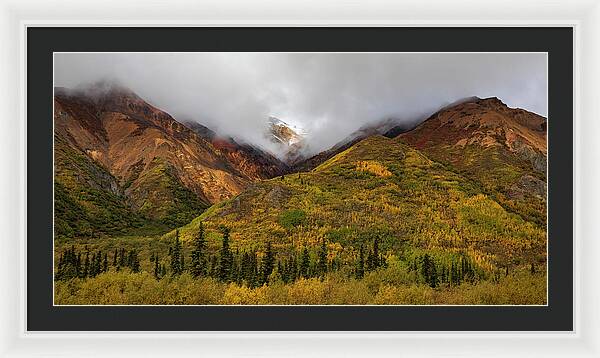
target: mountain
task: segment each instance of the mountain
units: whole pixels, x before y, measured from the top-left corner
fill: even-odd
[[[187,121],[183,123],[190,128],[202,138],[212,144],[213,147],[225,155],[231,163],[248,177],[255,180],[270,178],[284,174],[288,172],[289,168],[285,163],[278,159],[267,151],[255,145],[241,142],[236,138],[220,136],[208,128],[196,122]]]
[[[262,248],[270,241],[280,258],[291,257],[306,247],[315,247],[325,238],[332,256],[343,266],[355,262],[359,247],[373,242],[376,237],[383,252],[401,253],[401,259],[410,267],[410,258],[427,252],[439,262],[453,262],[457,253],[465,254],[483,275],[497,275],[500,271],[543,266],[546,259],[545,194],[546,118],[524,110],[509,108],[497,98],[470,98],[444,107],[411,130],[385,124],[386,129],[364,128],[347,142],[321,154],[319,165],[307,172],[299,172],[272,179],[254,183],[236,197],[215,205],[180,230],[183,240],[191,240],[201,221],[208,230],[215,231],[224,225],[231,228],[233,243],[241,250]],[[404,133],[389,137],[376,133],[393,130]]]
[[[341,152],[349,148],[355,144],[368,137],[374,135],[383,135],[389,138],[392,138],[410,129],[410,124],[405,124],[398,120],[390,118],[385,120],[363,126],[329,149],[321,152],[308,158],[302,159],[293,163],[293,171],[310,171],[329,159]]]
[[[302,251],[303,247],[318,247],[324,238],[328,244],[329,256],[336,266],[352,269],[361,246],[368,247],[377,239],[381,252],[397,255],[409,268],[413,259],[427,253],[444,265],[454,265],[457,255],[466,255],[483,275],[494,275],[505,269],[525,268],[545,262],[545,230],[523,217],[514,214],[494,200],[494,196],[484,193],[479,182],[446,167],[398,139],[373,134],[334,156],[309,172],[292,174],[255,183],[237,196],[214,206],[179,231],[183,240],[188,241],[195,236],[201,221],[208,231],[216,231],[223,225],[231,228],[232,244],[238,250],[261,250],[269,241],[282,260]],[[212,245],[219,247],[216,240]]]
[[[398,137],[400,141],[417,149],[451,169],[477,181],[485,192],[493,194],[498,202],[516,213],[530,218],[541,226],[546,224],[546,118],[522,109],[510,108],[497,98],[488,98],[468,97],[446,105],[418,125],[414,126],[391,119],[362,127],[331,148],[306,159],[294,163],[292,171],[309,171],[368,137],[377,134],[390,138]]]
[[[275,117],[271,116],[268,120],[268,130],[266,135],[270,141],[278,145],[282,153],[284,153],[283,160],[288,164],[292,164],[304,158],[302,153],[305,148],[305,144],[304,140],[307,134],[302,128],[291,125]]]
[[[104,231],[123,230],[129,226],[128,213],[134,213],[129,217],[163,223],[170,226],[188,221],[211,204],[226,199],[239,193],[252,181],[278,175],[284,170],[278,161],[265,153],[246,147],[221,143],[216,139],[209,141],[181,123],[165,112],[149,104],[130,90],[112,83],[98,83],[85,89],[75,90],[56,88],[54,102],[56,188],[63,194],[63,203],[77,204],[88,216],[93,217],[99,211],[106,211],[107,217],[114,216],[115,227]],[[115,211],[104,204],[106,197],[115,198]],[[82,233],[79,227],[65,228],[64,234]],[[82,195],[93,188],[94,193]]]
[[[431,158],[445,165],[450,169],[477,181],[482,187],[483,191],[490,194],[505,207],[544,226],[546,219],[546,200],[547,122],[546,118],[522,109],[510,108],[496,97],[483,99],[475,98],[441,109],[415,128],[398,136],[399,140],[421,151]]]

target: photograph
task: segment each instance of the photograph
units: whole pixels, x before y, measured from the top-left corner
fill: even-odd
[[[53,249],[52,276],[54,305],[186,305],[297,306],[301,305],[416,306],[548,305],[548,236],[548,52],[53,52],[53,239]]]

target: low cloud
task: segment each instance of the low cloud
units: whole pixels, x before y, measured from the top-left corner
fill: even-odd
[[[274,116],[308,131],[307,143],[313,153],[330,147],[363,125],[390,118],[406,122],[421,120],[444,105],[469,96],[498,97],[511,107],[518,107],[547,116],[547,60],[545,54],[405,54],[281,53],[146,53],[66,54],[55,54],[55,86],[72,88],[102,80],[117,80],[154,105],[166,111],[179,120],[194,120],[224,135],[230,135],[272,150],[278,150],[264,136],[268,116]]]

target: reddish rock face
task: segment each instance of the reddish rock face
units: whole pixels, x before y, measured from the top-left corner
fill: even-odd
[[[499,193],[496,199],[507,208],[523,216],[532,217],[538,224],[546,224],[546,179],[547,143],[546,118],[522,109],[509,108],[497,98],[474,99],[442,109],[412,130],[401,134],[396,139],[420,150],[435,160],[448,165],[458,172],[480,183],[487,191]]]
[[[525,147],[544,156],[547,154],[546,131],[546,118],[525,110],[509,108],[496,97],[484,99],[478,99],[453,106],[439,111],[414,129],[398,136],[405,141],[421,149],[444,145],[464,146],[474,144],[484,147],[499,146],[518,154],[521,148]]]
[[[109,171],[125,188],[134,208],[142,208],[148,200],[169,200],[169,195],[156,195],[149,193],[148,180],[158,168],[164,167],[184,186],[194,192],[200,200],[208,204],[218,202],[236,195],[252,181],[277,176],[285,171],[285,165],[270,155],[248,146],[243,146],[228,140],[204,138],[163,111],[149,104],[129,90],[116,86],[83,92],[56,88],[54,118],[56,135],[62,137],[74,148],[80,150]]]

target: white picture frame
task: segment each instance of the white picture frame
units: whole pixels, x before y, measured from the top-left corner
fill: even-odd
[[[600,356],[600,294],[598,280],[600,276],[599,244],[600,230],[596,223],[600,207],[600,167],[597,160],[600,154],[600,105],[597,97],[600,92],[600,5],[599,1],[535,0],[484,1],[384,1],[357,2],[338,0],[312,0],[299,2],[245,1],[149,1],[95,0],[86,2],[29,0],[23,1],[9,0],[0,2],[0,43],[4,45],[0,55],[0,166],[0,288],[0,355],[9,357],[24,356],[147,356],[261,356],[272,357],[321,356],[334,357],[397,356],[401,355],[430,357],[445,355],[468,357],[494,356],[593,357]],[[396,333],[358,332],[352,333],[316,332],[206,333],[166,332],[33,333],[25,331],[25,245],[26,201],[26,131],[25,127],[26,79],[26,28],[34,26],[561,26],[574,27],[575,45],[574,181],[575,257],[574,277],[575,327],[573,332],[482,332],[428,333],[412,332]]]

